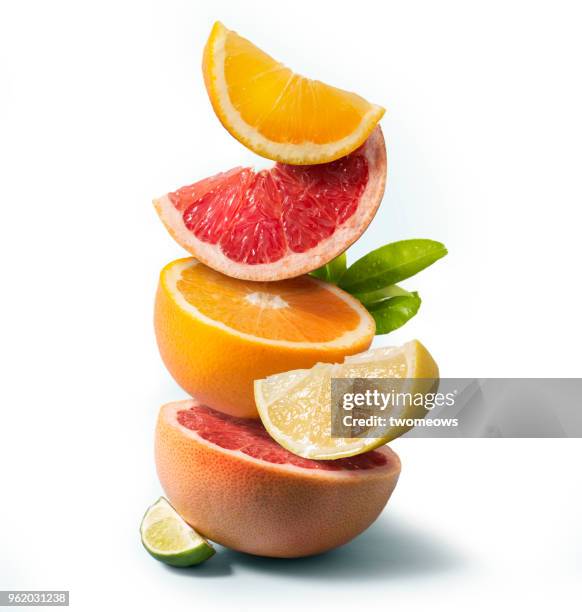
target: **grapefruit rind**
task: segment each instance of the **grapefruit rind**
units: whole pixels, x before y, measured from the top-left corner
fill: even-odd
[[[238,551],[267,557],[293,558],[319,554],[348,542],[372,524],[385,506],[397,482],[400,471],[400,462],[397,455],[387,447],[379,451],[388,459],[384,465],[365,470],[326,471],[271,463],[248,456],[238,450],[229,450],[205,440],[178,422],[177,412],[198,406],[198,400],[188,400],[169,404],[161,408],[157,424],[155,450],[158,476],[169,501],[187,523],[211,540]]]
[[[155,199],[153,203],[156,211],[167,230],[177,243],[199,260],[215,270],[237,279],[256,281],[270,281],[287,279],[308,273],[324,265],[342,253],[358,239],[370,224],[379,207],[384,193],[386,181],[386,150],[382,130],[378,127],[366,141],[362,150],[367,160],[369,177],[368,182],[359,200],[356,211],[342,224],[338,226],[333,234],[306,251],[298,253],[288,249],[285,255],[280,259],[269,263],[249,264],[234,261],[225,255],[219,245],[202,241],[186,228],[181,212],[173,205],[168,195]]]
[[[385,108],[369,103],[369,109],[362,117],[357,129],[339,140],[321,144],[313,142],[291,143],[276,142],[267,138],[258,130],[246,123],[229,98],[224,66],[226,57],[225,46],[226,39],[231,32],[220,22],[216,22],[205,47],[203,58],[203,73],[206,86],[213,109],[222,124],[232,136],[245,146],[261,156],[284,163],[299,165],[326,163],[347,155],[362,145],[371,134],[385,112]],[[345,91],[348,96],[356,95]],[[251,80],[248,87],[252,87]]]
[[[294,436],[273,423],[272,406],[281,400],[292,402],[294,393],[299,397],[305,394],[306,383],[310,377],[320,378],[321,389],[327,388],[328,395],[332,378],[357,377],[382,377],[375,365],[380,361],[388,363],[399,358],[406,359],[406,372],[399,376],[394,374],[390,377],[404,379],[400,392],[427,392],[429,381],[432,391],[439,376],[438,366],[430,354],[420,342],[414,340],[400,347],[385,347],[346,357],[343,364],[318,364],[310,370],[299,370],[276,374],[265,379],[255,381],[254,386],[255,399],[259,415],[267,431],[279,444],[291,452],[307,459],[328,460],[350,457],[376,449],[408,431],[412,427],[398,426],[382,428],[382,432],[367,438],[333,438],[329,429],[323,431],[319,423],[326,420],[330,425],[332,417],[329,396],[325,405],[311,403],[310,408],[314,415],[312,420],[309,414],[302,414],[300,422],[306,424],[300,434],[295,429]],[[395,416],[405,419],[422,418],[427,412],[423,406],[411,405]],[[416,383],[414,379],[422,379],[422,383]]]

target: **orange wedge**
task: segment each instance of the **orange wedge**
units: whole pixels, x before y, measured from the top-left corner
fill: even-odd
[[[207,90],[214,110],[222,124],[236,139],[259,155],[288,164],[304,165],[329,162],[349,154],[363,144],[385,112],[384,108],[370,103],[360,96],[299,75],[275,60],[249,41],[216,21],[206,44],[203,59],[203,72]]]
[[[365,308],[354,298],[335,286],[307,276],[275,282],[249,282],[228,277],[207,267],[191,257],[172,262],[162,269],[155,307],[155,329],[160,352],[167,369],[185,391],[211,407],[236,416],[257,417],[253,386],[255,380],[288,370],[309,368],[318,362],[336,362],[368,348],[375,334],[375,323]]]

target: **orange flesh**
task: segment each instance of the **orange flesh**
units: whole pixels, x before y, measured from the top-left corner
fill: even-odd
[[[248,282],[227,277],[204,266],[196,265],[183,270],[176,286],[187,302],[208,317],[240,332],[267,339],[297,342],[329,342],[356,328],[360,322],[359,314],[333,293],[307,277],[303,277],[275,282]]]
[[[298,75],[234,32],[229,32],[225,44],[226,57],[224,71],[230,100],[245,122],[259,130],[263,136],[274,142],[298,144],[308,142],[323,144],[339,140],[351,134],[357,129],[371,104],[359,96]]]

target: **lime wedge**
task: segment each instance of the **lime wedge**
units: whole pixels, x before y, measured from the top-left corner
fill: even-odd
[[[215,551],[211,544],[201,536],[184,521],[164,497],[160,497],[146,512],[142,520],[140,531],[142,542],[147,551],[155,558],[169,565],[180,567],[186,567],[201,563],[213,555]]]

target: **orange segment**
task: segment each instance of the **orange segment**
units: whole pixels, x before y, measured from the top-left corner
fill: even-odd
[[[275,60],[252,43],[217,22],[213,28],[204,50],[203,69],[205,82],[212,105],[221,122],[232,135],[252,150],[265,157],[289,164],[314,164],[332,161],[348,154],[360,146],[367,138],[384,113],[384,109],[368,102],[360,96],[299,75]]]
[[[199,265],[184,269],[176,288],[192,306],[211,319],[218,321],[237,331],[263,338],[296,342],[326,342],[334,340],[357,327],[360,322],[360,316],[352,307],[322,286],[315,285],[311,279],[304,277],[272,283],[253,283],[230,278],[203,266]]]
[[[171,262],[161,272],[155,307],[155,330],[160,353],[169,372],[186,392],[213,408],[236,416],[257,417],[253,388],[254,380],[291,369],[309,368],[318,362],[336,362],[369,348],[375,332],[374,320],[356,299],[335,286],[307,276],[271,283],[241,281],[221,274],[190,258]]]

